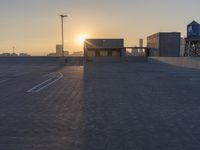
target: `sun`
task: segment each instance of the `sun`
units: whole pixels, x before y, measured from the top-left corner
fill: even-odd
[[[89,37],[85,34],[81,35],[78,37],[78,43],[80,44],[84,44],[85,40]]]

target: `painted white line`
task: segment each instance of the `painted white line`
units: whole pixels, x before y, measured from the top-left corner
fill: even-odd
[[[50,81],[51,80],[53,79],[51,78],[35,86],[26,92],[32,92],[40,86]]]
[[[51,72],[53,73],[49,73],[42,76],[42,77],[46,77],[54,74],[57,72]]]
[[[48,87],[58,81],[63,77],[63,74],[59,72],[60,76],[60,77],[49,83],[45,85],[36,91],[36,92],[40,92],[42,90]]]
[[[54,80],[51,78],[35,86],[26,92],[31,93],[29,92],[35,93],[39,92],[53,84],[58,81],[63,77],[63,74],[59,72],[60,76],[58,78]],[[52,80],[54,81],[51,81]]]

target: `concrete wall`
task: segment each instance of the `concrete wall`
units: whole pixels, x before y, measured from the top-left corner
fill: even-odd
[[[123,48],[124,46],[124,39],[86,39],[84,45],[84,46],[86,49],[93,48]]]
[[[155,63],[159,62],[168,64],[181,67],[185,67],[189,68],[200,69],[200,57],[149,57],[148,61],[150,62],[148,63],[153,63],[157,62]]]
[[[56,63],[60,62],[60,58],[62,57],[0,57],[0,63],[5,63],[3,62],[9,63],[7,62],[12,63]]]
[[[36,64],[41,65],[39,64],[57,65],[63,64],[68,65],[83,65],[85,61],[85,58],[82,56],[78,57],[65,57],[64,59],[61,57],[0,57],[0,63],[12,63],[33,64],[31,63]],[[148,57],[132,56],[126,56],[122,57],[95,57],[93,61],[91,62],[146,62],[148,61]]]
[[[180,33],[176,32],[165,32],[160,32],[162,33],[157,33],[148,37],[147,38],[147,47],[151,48],[150,49],[150,56],[154,56],[171,57],[176,57],[180,56]]]
[[[148,37],[147,38],[147,47],[150,48],[150,56],[159,56],[160,55],[159,50],[159,33],[157,33]]]
[[[40,64],[49,63],[47,64],[57,65],[62,63],[69,64],[83,64],[84,60],[84,59],[83,55],[82,57],[65,57],[64,59],[61,57],[0,57],[0,63],[17,63],[30,64],[28,63]]]
[[[78,57],[65,57],[65,64],[70,65],[83,65],[85,60],[86,59],[82,56]]]
[[[175,33],[175,32],[173,33],[160,33],[160,37],[158,38],[160,38],[159,42],[160,40],[159,46],[160,56],[169,57],[179,57],[180,55],[180,42],[181,38],[180,37],[180,33]]]
[[[148,62],[148,57],[132,56],[127,56],[123,58],[117,57],[95,57],[95,59],[94,59],[90,62],[101,63],[99,62],[103,63],[118,62],[127,62],[140,63],[144,63]]]

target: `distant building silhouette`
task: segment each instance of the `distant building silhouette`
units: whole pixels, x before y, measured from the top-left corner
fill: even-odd
[[[52,56],[52,57],[57,55],[55,54],[57,53],[50,53],[46,56]]]
[[[19,55],[15,53],[11,53],[11,56],[15,57]]]
[[[139,39],[139,47],[143,47],[143,39]]]
[[[69,55],[69,51],[64,51],[64,56],[68,56]]]
[[[23,57],[30,56],[29,54],[25,53],[20,53],[19,56]]]
[[[143,56],[144,54],[144,49],[133,49],[130,51],[132,51],[131,55],[134,56]],[[139,46],[138,47],[143,47],[144,41],[142,38],[140,39],[139,40]],[[138,46],[134,46],[136,47]]]
[[[0,56],[7,57],[11,57],[9,56],[16,57],[19,55],[15,53],[3,53],[1,54],[0,55]]]
[[[62,45],[58,44],[57,46],[56,44],[56,53],[50,53],[46,56],[53,56],[51,57],[58,56],[62,56]],[[64,56],[68,56],[69,55],[69,51],[64,51]]]
[[[56,56],[62,56],[62,45],[56,45]],[[68,56],[69,54],[69,52],[68,51],[64,51],[64,56]]]
[[[12,56],[11,55],[10,53],[2,53],[0,56],[6,56],[4,57],[8,56]]]
[[[72,56],[83,56],[83,51],[79,51],[78,52],[74,52],[74,53],[70,55]]]
[[[62,56],[62,45],[58,44],[60,45],[56,45],[56,55],[58,56]]]

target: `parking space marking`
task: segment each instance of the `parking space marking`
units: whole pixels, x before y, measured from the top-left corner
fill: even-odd
[[[43,77],[47,77],[56,73],[57,72],[51,72],[53,73],[49,73],[42,76]]]
[[[51,78],[35,86],[26,92],[32,92],[36,90],[34,89],[36,89],[44,84],[45,84],[53,79]]]
[[[55,78],[50,78],[47,80],[35,86],[26,92],[31,93],[36,93],[41,91],[46,88],[50,86],[61,79],[63,76],[63,74],[59,72],[58,71],[59,76],[60,77],[58,77],[54,79]]]

